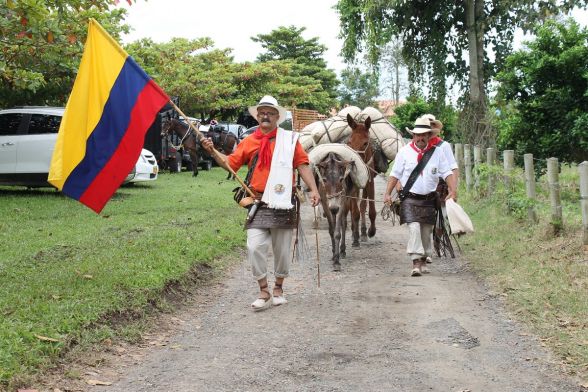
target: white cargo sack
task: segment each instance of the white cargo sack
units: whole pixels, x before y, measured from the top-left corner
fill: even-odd
[[[343,144],[333,143],[326,144],[321,144],[316,146],[308,153],[309,159],[314,171],[314,166],[321,162],[331,151],[336,154],[342,159],[350,161],[354,161],[355,164],[353,169],[350,174],[353,182],[358,188],[362,189],[366,187],[370,177],[368,168],[359,154],[349,146]]]
[[[451,234],[460,234],[473,233],[474,229],[473,225],[469,217],[460,205],[456,203],[453,199],[447,199],[446,202],[446,210],[449,223],[451,230]]]

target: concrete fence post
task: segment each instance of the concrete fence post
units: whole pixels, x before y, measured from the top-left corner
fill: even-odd
[[[588,161],[584,161],[578,166],[579,170],[580,184],[580,199],[582,216],[583,236],[583,240],[584,250],[588,252]]]
[[[496,159],[496,150],[493,148],[487,148],[487,158],[486,160],[488,168],[490,171],[488,177],[488,193],[489,195],[493,193],[495,180],[493,175],[491,171],[493,166],[495,165]]]
[[[482,152],[481,147],[477,145],[478,146],[474,146],[474,170],[475,168],[474,174],[475,172],[474,179],[474,189],[478,190],[480,185],[479,180],[479,166],[481,163],[482,156]]]
[[[463,176],[464,170],[464,156],[463,145],[460,143],[456,143],[455,146],[455,151],[454,155],[458,166],[459,171],[461,176]]]
[[[560,193],[559,174],[559,166],[557,158],[549,158],[547,161],[547,169],[550,200],[552,214],[551,215],[551,223],[556,234],[560,229],[562,227],[563,221]]]
[[[503,153],[504,178],[504,184],[506,191],[510,193],[512,190],[513,182],[511,178],[512,172],[514,169],[514,150],[504,150]]]
[[[527,197],[531,200],[536,201],[536,189],[534,168],[533,155],[531,154],[524,154],[525,179],[526,193]],[[536,211],[533,205],[528,208],[528,216],[530,221],[536,224],[538,220]]]
[[[465,174],[466,186],[466,190],[469,191],[471,190],[473,181],[472,176],[472,166],[471,145],[469,144],[465,144],[464,147],[464,158]]]

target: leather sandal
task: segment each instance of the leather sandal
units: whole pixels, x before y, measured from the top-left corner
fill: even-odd
[[[251,305],[251,306],[254,311],[258,311],[266,309],[272,306],[272,296],[269,291],[267,285],[263,287],[260,287],[260,292],[265,292],[270,296],[267,298],[262,298],[260,297],[255,300]]]
[[[275,283],[274,288],[274,292],[277,288],[281,293],[279,296],[273,295],[272,302],[273,306],[279,306],[287,303],[288,302],[285,298],[283,294],[282,284]]]

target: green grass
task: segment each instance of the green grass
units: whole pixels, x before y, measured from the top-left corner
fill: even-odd
[[[562,187],[563,228],[556,236],[550,222],[551,214],[548,191],[543,177],[537,185],[538,202],[535,206],[539,216],[539,221],[535,226],[525,220],[527,214],[513,209],[508,213],[505,207],[514,199],[523,197],[508,195],[500,188],[490,197],[480,198],[473,193],[462,192],[460,202],[470,214],[476,230],[475,234],[465,236],[460,242],[465,251],[465,256],[475,270],[489,282],[493,289],[506,298],[506,303],[519,320],[525,323],[557,354],[568,370],[588,381],[588,260],[582,242],[577,168],[563,168],[560,180]]]
[[[190,173],[170,174],[162,173],[157,181],[120,188],[99,216],[85,206],[50,189],[27,190],[23,188],[0,187],[0,288],[0,388],[17,385],[54,362],[74,346],[91,344],[124,332],[110,327],[116,319],[137,318],[162,302],[162,296],[173,282],[179,284],[200,270],[221,270],[224,266],[222,257],[235,252],[243,246],[245,236],[241,226],[245,212],[234,203],[230,190],[236,186],[234,181],[225,181],[226,171],[216,168],[209,172],[202,171],[195,180]],[[57,341],[43,340],[44,336]]]

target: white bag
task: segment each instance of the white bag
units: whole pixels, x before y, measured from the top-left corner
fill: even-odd
[[[473,233],[474,229],[473,225],[469,217],[460,205],[456,203],[453,199],[447,199],[446,202],[446,210],[449,223],[451,230],[451,234],[458,234]]]

